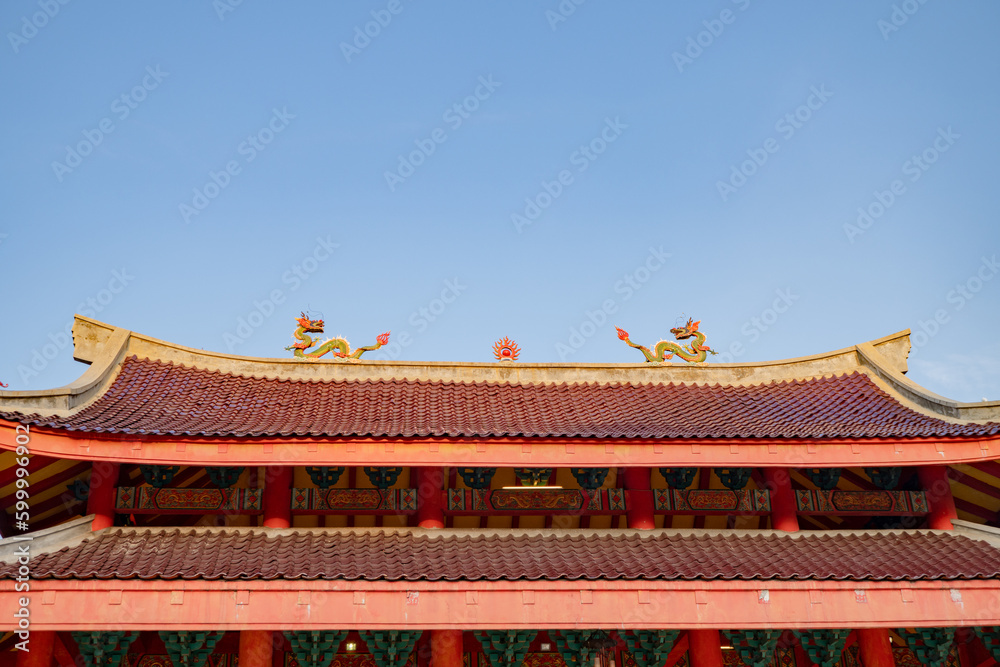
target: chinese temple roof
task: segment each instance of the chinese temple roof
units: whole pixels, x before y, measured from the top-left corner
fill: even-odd
[[[385,362],[364,360],[306,361],[299,359],[258,359],[205,352],[170,344],[78,316],[74,328],[75,358],[92,365],[80,379],[67,387],[43,391],[0,392],[0,419],[71,432],[148,436],[504,437],[509,436],[638,439],[919,438],[991,437],[1000,435],[1000,402],[961,404],[935,395],[904,378],[909,341],[907,332],[830,353],[778,362],[742,364],[528,364],[516,363]]]
[[[335,580],[437,581],[596,580],[951,580],[988,579],[1000,577],[1000,548],[993,533],[959,528],[958,533],[939,531],[835,531],[791,534],[772,531],[642,531],[620,530],[535,531],[525,530],[486,531],[403,529],[313,529],[217,528],[185,529],[111,528],[90,534],[84,525],[68,545],[48,551],[36,547],[32,553],[32,579]],[[17,563],[0,564],[0,578],[16,577]]]

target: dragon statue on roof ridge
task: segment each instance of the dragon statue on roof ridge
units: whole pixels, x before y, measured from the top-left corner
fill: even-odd
[[[685,340],[693,337],[694,341],[686,346],[672,341],[662,340],[657,343],[653,351],[644,346],[633,343],[629,338],[628,332],[616,326],[619,339],[625,341],[628,345],[641,351],[646,358],[646,362],[660,362],[672,359],[674,355],[686,361],[697,363],[705,361],[708,354],[718,354],[705,344],[706,335],[699,331],[700,320],[695,322],[690,317],[685,325],[670,330],[677,340]]]
[[[377,336],[376,344],[368,346],[360,347],[352,351],[349,342],[341,337],[329,339],[320,344],[312,339],[309,333],[324,333],[325,322],[321,319],[312,320],[303,312],[300,317],[296,319],[298,325],[293,334],[295,341],[292,346],[285,347],[286,350],[292,350],[295,357],[315,361],[329,352],[334,358],[345,359],[359,359],[364,352],[377,350],[388,343],[390,332],[385,332]],[[318,344],[316,350],[306,351]]]

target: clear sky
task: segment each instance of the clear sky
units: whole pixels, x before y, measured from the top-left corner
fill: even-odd
[[[75,312],[185,346],[256,356],[286,356],[298,312],[309,309],[358,347],[391,329],[391,345],[373,359],[490,361],[497,338],[516,339],[524,362],[631,362],[642,357],[615,337],[615,324],[650,346],[690,316],[700,320],[719,361],[773,360],[837,349],[909,328],[914,331],[910,378],[934,391],[961,400],[1000,399],[1000,226],[997,222],[1000,164],[1000,5],[988,2],[896,1],[802,3],[716,0],[709,2],[437,2],[394,0],[367,2],[105,2],[9,0],[1,5],[0,262],[4,283],[0,378],[14,390],[61,386],[82,373],[64,333]]]

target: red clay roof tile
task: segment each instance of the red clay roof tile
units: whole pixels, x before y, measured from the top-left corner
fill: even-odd
[[[958,535],[909,531],[859,533],[743,534],[656,532],[651,533],[582,531],[578,534],[530,532],[394,531],[223,529],[108,529],[74,546],[32,557],[33,579],[314,579],[438,581],[445,580],[729,580],[943,580],[995,578],[1000,575],[1000,550],[985,542]],[[0,565],[0,579],[16,577],[17,564]]]
[[[70,416],[61,418],[2,412],[2,418],[53,428],[100,433],[200,436],[389,436],[663,438],[892,438],[984,436],[1000,434],[1000,423],[958,424],[937,419],[905,407],[861,373],[749,386],[662,384],[514,384],[395,380],[364,380],[307,381],[248,377],[130,357],[113,383],[97,401]]]

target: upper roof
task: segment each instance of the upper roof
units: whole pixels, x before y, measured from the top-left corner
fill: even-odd
[[[305,361],[298,359],[258,359],[212,353],[174,345],[78,316],[74,328],[74,357],[92,366],[78,381],[62,388],[43,391],[0,392],[0,418],[61,430],[148,436],[415,436],[639,438],[700,439],[723,438],[926,438],[991,437],[1000,434],[1000,402],[960,404],[932,394],[903,377],[909,346],[908,331],[831,353],[776,362],[743,364],[558,364],[343,361]]]
[[[960,527],[957,533],[941,531],[843,531],[784,533],[779,531],[581,530],[576,531],[385,529],[287,529],[241,528],[160,529],[110,528],[91,534],[85,525],[76,525],[63,532],[69,537],[48,547],[32,545],[32,579],[186,579],[217,580],[276,579],[393,581],[640,580],[948,580],[993,579],[1000,576],[1000,550],[990,529]],[[0,579],[16,576],[18,564],[7,558],[8,564],[0,564]]]
[[[115,380],[94,402],[64,417],[0,413],[6,418],[52,428],[101,433],[206,436],[387,436],[651,438],[841,438],[986,436],[1000,434],[1000,423],[957,423],[928,416],[907,407],[877,386],[867,374],[856,371],[834,376],[746,385],[650,383],[585,383],[533,384],[392,379],[317,381],[250,377],[133,357],[126,358]]]

